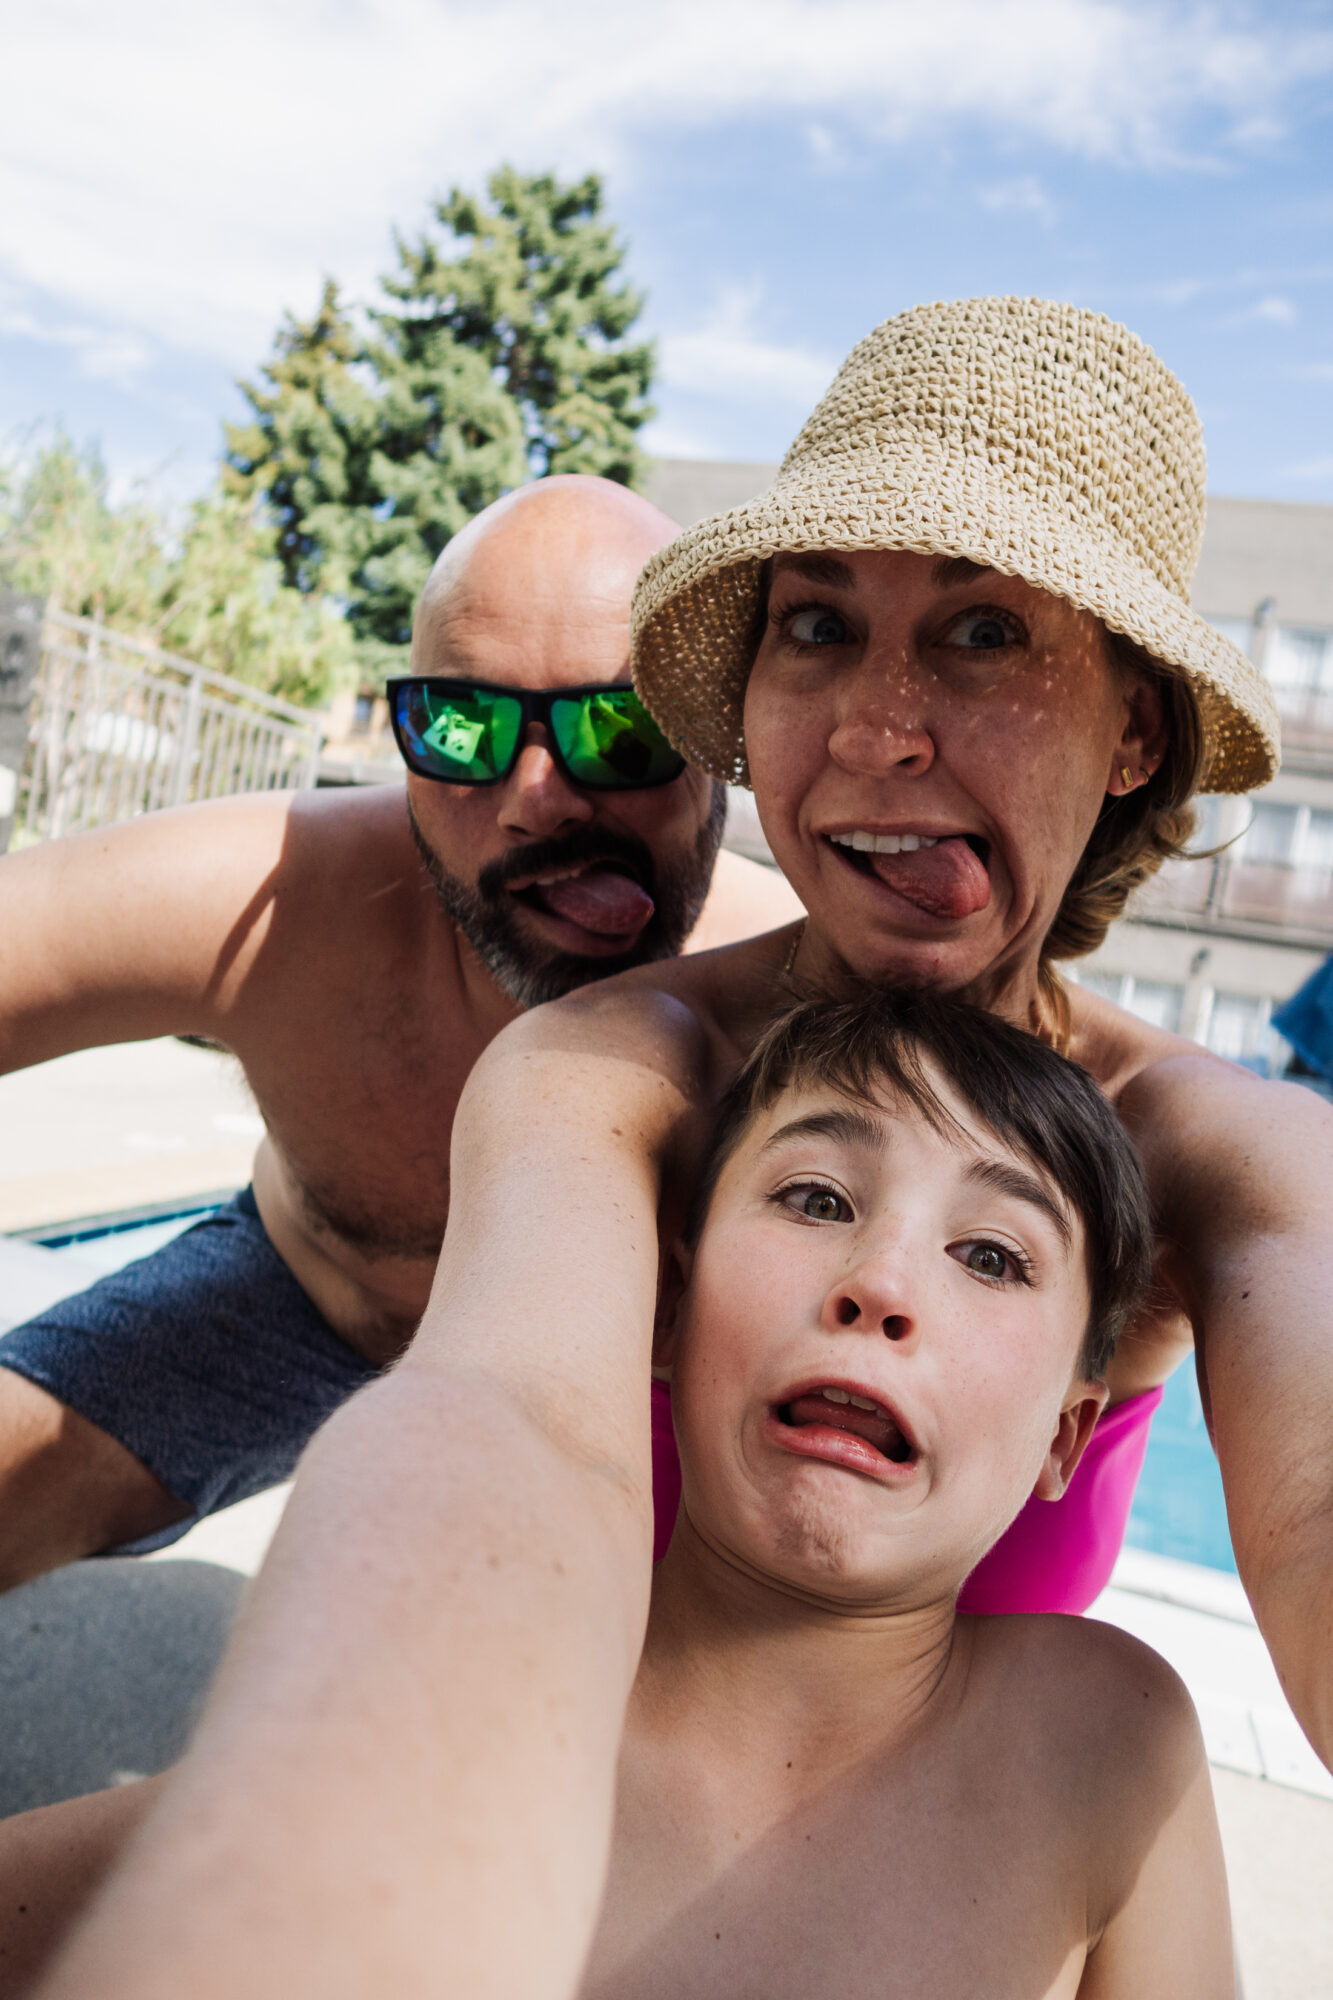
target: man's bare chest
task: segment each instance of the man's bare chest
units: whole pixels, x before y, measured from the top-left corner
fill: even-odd
[[[304,1224],[316,1236],[335,1240],[360,1259],[426,1261],[433,1266],[448,1217],[449,1153],[453,1120],[462,1088],[487,1039],[443,995],[391,994],[368,986],[364,995],[321,1010],[303,1035],[285,1032],[246,1052],[246,1076],[291,1186],[299,1195]]]

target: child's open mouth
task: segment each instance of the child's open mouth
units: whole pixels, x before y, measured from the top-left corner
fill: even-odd
[[[831,1431],[848,1440],[855,1440],[880,1458],[900,1466],[913,1462],[917,1450],[893,1413],[867,1395],[836,1385],[826,1385],[805,1390],[774,1411],[780,1425],[792,1430]],[[807,1442],[816,1444],[813,1435]]]

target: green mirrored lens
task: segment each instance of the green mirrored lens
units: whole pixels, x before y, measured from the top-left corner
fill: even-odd
[[[551,726],[557,744],[575,782],[595,787],[617,788],[666,782],[678,774],[683,764],[631,688],[601,690],[551,702]]]
[[[405,736],[421,765],[435,775],[465,783],[491,782],[505,775],[513,761],[522,725],[522,704],[513,696],[482,688],[447,691],[416,686],[410,687],[400,717]]]

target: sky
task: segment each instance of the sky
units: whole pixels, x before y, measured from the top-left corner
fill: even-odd
[[[236,381],[261,366],[283,313],[309,314],[325,273],[362,301],[393,262],[392,234],[425,226],[431,200],[509,160],[524,170],[600,171],[660,356],[648,448],[666,456],[777,460],[849,348],[879,320],[921,301],[1003,291],[1068,299],[1128,322],[1181,375],[1203,414],[1214,492],[1333,502],[1333,0],[1198,5],[1134,0],[655,0],[650,8],[590,0],[129,0],[0,0],[9,81],[0,129],[0,448],[14,454],[57,423],[102,450],[120,492],[143,479],[168,498],[203,490],[218,460],[222,421],[245,413]]]

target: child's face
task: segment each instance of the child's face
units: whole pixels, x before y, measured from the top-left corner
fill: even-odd
[[[673,1395],[690,1520],[704,1538],[749,1568],[801,1591],[858,1607],[929,1599],[953,1591],[1034,1490],[1057,1498],[1106,1395],[1083,1380],[1077,1364],[1089,1307],[1081,1223],[1048,1181],[978,1124],[935,1079],[960,1129],[942,1136],[908,1105],[852,1102],[819,1086],[786,1095],[756,1120],[724,1167],[674,1324]]]

